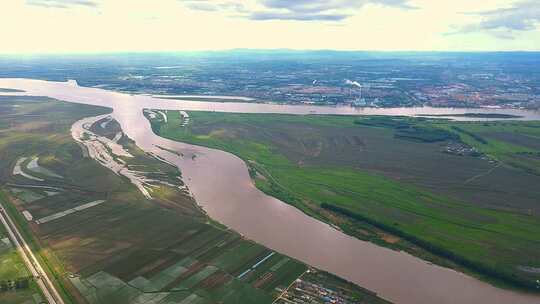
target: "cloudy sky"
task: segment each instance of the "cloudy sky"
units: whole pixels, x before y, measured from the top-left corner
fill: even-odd
[[[437,50],[448,51],[540,50],[540,0],[312,0],[2,0],[0,14],[0,53],[25,53],[153,51],[214,50],[241,48],[266,48],[372,50]]]

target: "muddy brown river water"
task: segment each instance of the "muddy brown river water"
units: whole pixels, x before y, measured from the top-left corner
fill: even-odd
[[[204,110],[225,112],[307,114],[402,115],[429,114],[459,114],[469,112],[499,113],[520,115],[527,120],[540,120],[540,112],[515,110],[417,108],[375,109],[358,109],[347,107],[296,106],[268,104],[195,102],[166,100],[145,96],[124,94],[101,89],[80,87],[72,83],[57,82],[23,79],[0,79],[0,87],[26,90],[22,95],[45,96],[69,102],[103,106],[113,108],[113,117],[120,123],[123,130],[142,149],[156,154],[180,167],[185,182],[197,201],[211,217],[253,240],[318,268],[328,271],[378,293],[382,297],[396,303],[415,304],[431,303],[444,304],[456,303],[525,304],[540,303],[540,296],[497,288],[462,273],[434,265],[408,254],[387,249],[349,236],[256,189],[250,179],[247,168],[243,161],[231,154],[222,151],[176,142],[156,136],[152,131],[149,123],[142,113],[143,107],[165,110]],[[165,151],[157,146],[181,152],[184,157]]]

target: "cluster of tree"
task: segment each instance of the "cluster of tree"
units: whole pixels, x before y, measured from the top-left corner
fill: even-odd
[[[525,280],[512,273],[505,272],[488,265],[476,261],[472,261],[447,249],[419,238],[416,236],[403,231],[399,227],[398,222],[392,225],[375,220],[344,208],[329,204],[323,203],[321,207],[330,211],[341,214],[356,220],[368,223],[379,229],[397,236],[414,244],[433,254],[446,258],[456,263],[466,267],[476,272],[515,286],[532,290],[536,290],[540,287],[537,282]]]
[[[269,190],[265,191],[263,190],[265,193],[275,197],[294,206],[298,207],[302,205],[298,198],[294,195],[280,186],[273,182],[270,182],[269,185],[270,185]]]
[[[254,169],[254,166],[248,163],[248,172],[251,178],[253,179],[257,177],[257,171],[255,167]]]
[[[157,135],[160,135],[160,133],[162,122],[154,121],[156,120],[150,120],[151,127],[153,132]]]
[[[483,144],[487,144],[488,142],[483,138],[477,134],[474,133],[466,130],[460,127],[456,126],[452,126],[451,128],[456,131],[467,135],[471,137],[475,140]]]
[[[359,125],[375,127],[381,127],[397,129],[410,128],[411,124],[407,119],[403,118],[392,117],[376,116],[372,116],[365,118],[360,118],[354,121],[355,124]]]
[[[20,289],[24,289],[29,287],[30,281],[33,279],[30,277],[22,277],[24,278],[20,278],[13,280],[6,280],[0,281],[0,292],[8,291],[13,290]]]
[[[395,133],[395,137],[405,139],[417,141],[430,143],[443,141],[450,140],[456,140],[459,138],[454,134],[442,129],[432,127],[428,127],[412,126],[414,127],[400,129]]]
[[[429,143],[450,140],[459,140],[458,136],[453,133],[446,130],[426,125],[424,126],[415,125],[415,122],[423,122],[425,119],[418,118],[414,120],[401,117],[391,117],[375,116],[373,117],[363,118],[355,120],[354,123],[358,125],[374,127],[380,127],[394,129],[395,131],[394,136],[401,139],[417,141]]]

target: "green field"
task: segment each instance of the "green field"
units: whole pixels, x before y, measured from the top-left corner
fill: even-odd
[[[71,125],[81,118],[108,113],[109,109],[70,104],[39,97],[0,97],[0,179],[1,183],[0,198],[45,268],[50,273],[67,303],[271,303],[278,294],[306,270],[307,266],[246,239],[208,218],[184,188],[178,169],[143,152],[127,136],[122,136],[117,142],[134,157],[113,156],[124,161],[127,168],[136,170],[151,180],[148,186],[153,199],[148,199],[127,179],[100,165],[90,157],[87,149],[73,140],[70,133]],[[104,120],[99,120],[89,129],[96,134],[111,139],[121,131],[119,124],[112,120],[103,127]],[[5,293],[0,296],[1,303],[19,303],[24,294]],[[65,214],[66,210],[71,210],[95,201],[104,201],[89,208]],[[58,214],[64,214],[44,224],[37,220]],[[17,163],[24,174],[13,174]],[[12,268],[2,270],[0,274],[16,271]],[[24,213],[33,215],[31,221],[24,217]],[[38,167],[28,164],[33,160],[37,160]]]
[[[0,243],[0,281],[11,280],[27,277],[29,276],[29,272],[24,264],[24,263],[11,243],[9,243],[8,235],[6,234],[2,226],[0,229],[0,239],[3,243]]]
[[[39,303],[42,298],[38,288],[31,278],[30,273],[26,267],[21,257],[18,253],[12,242],[8,239],[8,234],[4,227],[0,224],[0,303],[12,303],[16,304],[21,303]]]
[[[293,205],[311,215],[339,226],[349,234],[397,249],[403,249],[447,266],[465,268],[493,282],[510,284],[518,287],[535,289],[539,273],[527,270],[540,268],[540,243],[537,236],[540,232],[540,174],[540,150],[537,139],[540,135],[540,122],[459,123],[432,119],[340,116],[249,114],[190,112],[190,125],[182,127],[178,112],[168,111],[168,124],[156,119],[152,121],[154,131],[165,138],[221,149],[235,154],[244,159],[258,188]]]

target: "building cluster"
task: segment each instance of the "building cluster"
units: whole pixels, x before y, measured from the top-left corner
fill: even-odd
[[[359,303],[354,299],[345,293],[327,288],[320,284],[312,282],[305,281],[301,279],[297,279],[293,285],[285,292],[281,296],[277,303],[315,304],[348,304]]]
[[[455,155],[464,156],[470,156],[477,157],[482,156],[482,153],[481,153],[475,148],[460,142],[449,142],[444,148],[443,152]]]
[[[527,92],[526,88],[516,92],[516,89],[509,90],[504,88],[491,87],[485,88],[478,88],[462,83],[456,83],[454,84],[439,86],[428,86],[412,92],[413,96],[422,103],[434,106],[455,107],[489,107],[512,108],[536,108],[540,107],[540,94],[536,94],[532,92]]]
[[[406,107],[415,106],[527,108],[536,109],[540,108],[540,93],[536,79],[519,74],[499,72],[495,73],[470,71],[446,66],[436,66],[428,70],[421,66],[411,67],[407,69],[392,69],[383,66],[377,71],[373,66],[369,70],[358,67],[350,66],[331,69],[323,65],[313,67],[309,69],[291,68],[276,65],[264,70],[246,68],[228,67],[221,70],[209,70],[202,68],[192,68],[186,71],[168,70],[153,70],[152,73],[143,72],[124,75],[118,78],[124,88],[131,91],[151,92],[155,94],[189,94],[245,96],[261,101],[296,104],[347,105],[358,107]]]

